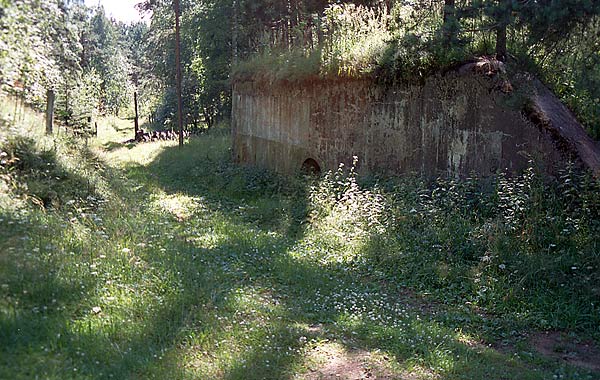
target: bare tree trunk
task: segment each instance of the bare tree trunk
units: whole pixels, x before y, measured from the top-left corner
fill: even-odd
[[[27,82],[25,82],[23,86],[23,88],[21,98],[21,108],[20,121],[23,122],[25,113],[25,89],[27,85]]]
[[[16,124],[17,122],[18,109],[19,101],[18,95],[15,94],[14,97],[15,103],[13,119],[13,124]]]
[[[500,10],[500,15],[497,21],[496,36],[496,59],[503,62],[506,60],[507,54],[507,27],[510,21],[511,5],[510,0],[500,0],[499,4]]]
[[[134,138],[136,138],[138,134],[139,128],[138,109],[137,91],[135,92],[134,93],[134,106],[135,110],[134,129]]]
[[[182,147],[183,145],[183,121],[182,98],[182,80],[181,69],[180,46],[180,7],[179,0],[174,0],[175,15],[176,43],[175,51],[176,57],[176,73],[178,108],[178,117],[179,139],[179,146]]]
[[[496,59],[505,62],[507,53],[506,40],[507,40],[506,33],[506,25],[502,25],[497,28],[496,45]]]
[[[238,61],[238,8],[238,4],[237,0],[233,0],[232,6],[233,8],[232,31],[232,65],[236,65]]]
[[[47,93],[47,97],[46,120],[46,134],[48,135],[52,135],[53,131],[54,106],[55,95],[53,90],[48,90]]]
[[[70,119],[69,114],[69,92],[68,85],[65,81],[65,132],[69,131],[68,130],[69,122]]]
[[[452,43],[456,36],[456,28],[455,5],[455,0],[444,0],[443,24],[442,29],[444,44],[446,47],[450,47]]]

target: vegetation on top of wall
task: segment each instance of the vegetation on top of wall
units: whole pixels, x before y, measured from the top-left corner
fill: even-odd
[[[299,24],[292,33],[296,35],[292,47],[285,41],[280,41],[284,34],[277,31],[265,35],[257,53],[233,66],[233,78],[250,76],[274,80],[294,80],[312,76],[325,77],[339,77],[354,78],[372,74],[380,66],[392,34],[390,26],[392,19],[385,8],[377,9],[351,4],[335,4],[326,8],[322,17],[317,22],[310,24]]]
[[[295,23],[290,31],[288,25],[271,28],[260,34],[252,52],[232,68],[233,79],[254,78],[273,80],[299,80],[312,77],[329,78],[347,78],[374,77],[383,82],[413,82],[483,56],[495,56],[516,71],[527,70],[537,75],[572,109],[594,138],[600,138],[600,59],[596,43],[600,34],[600,6],[581,2],[570,3],[556,2],[545,6],[524,4],[468,1],[459,5],[447,0],[430,3],[418,2],[396,2],[389,10],[383,3],[360,5],[340,3],[326,6],[321,14],[305,15],[307,21]],[[504,44],[499,43],[502,33],[506,36]]]

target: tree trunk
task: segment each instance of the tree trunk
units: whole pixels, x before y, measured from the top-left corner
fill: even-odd
[[[13,124],[14,124],[18,123],[17,122],[18,109],[19,101],[18,95],[15,93],[14,97],[15,103],[13,119],[12,118]]]
[[[499,7],[499,16],[497,21],[496,36],[496,59],[503,62],[506,60],[507,54],[507,27],[510,21],[511,7],[511,0],[500,0]]]
[[[138,107],[137,93],[138,92],[134,92],[134,106],[135,110],[134,129],[134,136],[137,137],[139,129]]]
[[[445,47],[451,47],[452,43],[456,36],[456,27],[455,4],[455,0],[444,0],[443,28],[443,39]]]
[[[183,122],[182,99],[182,77],[181,73],[180,44],[180,9],[179,0],[174,0],[175,15],[176,43],[175,49],[176,61],[176,73],[178,108],[178,117],[179,139],[179,146],[182,147],[183,145]]]
[[[21,108],[20,121],[22,122],[24,121],[25,111],[25,89],[27,84],[25,81],[23,88],[21,98]]]
[[[65,129],[66,133],[68,131],[69,121],[70,121],[69,110],[69,94],[68,83],[65,82]]]
[[[238,61],[238,5],[237,0],[233,0],[232,6],[233,8],[232,31],[232,62],[235,67]]]
[[[499,26],[497,30],[496,43],[496,59],[503,62],[506,60],[507,51],[506,42],[506,24],[504,24]]]
[[[52,135],[53,129],[54,107],[54,105],[55,95],[53,90],[48,90],[47,93],[47,97],[46,120],[46,134],[48,135]]]

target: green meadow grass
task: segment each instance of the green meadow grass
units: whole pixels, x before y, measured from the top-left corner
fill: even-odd
[[[172,142],[123,145],[131,132],[126,121],[102,120],[98,137],[86,147],[80,139],[44,137],[32,112],[30,125],[2,126],[0,149],[4,153],[0,176],[0,379],[313,379],[320,365],[319,349],[343,356],[353,352],[367,352],[374,368],[390,378],[479,379],[599,379],[600,374],[541,357],[528,343],[526,334],[541,330],[564,331],[581,340],[599,340],[598,289],[598,244],[597,183],[574,176],[580,192],[571,199],[567,187],[555,192],[532,175],[484,185],[495,190],[483,190],[478,181],[425,183],[417,178],[398,180],[357,179],[351,172],[341,170],[321,178],[284,177],[231,163],[227,128],[217,129],[187,142],[182,149]]]

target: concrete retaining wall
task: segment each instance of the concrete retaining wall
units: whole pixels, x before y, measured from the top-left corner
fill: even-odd
[[[272,169],[280,172],[289,173],[299,170],[307,159],[314,159],[322,170],[334,170],[342,163],[351,164],[354,156],[358,156],[358,170],[363,173],[372,172],[391,174],[416,172],[429,176],[445,175],[466,176],[473,172],[485,176],[499,171],[515,172],[525,168],[532,157],[550,169],[564,160],[566,154],[558,149],[551,134],[532,123],[509,103],[515,99],[515,95],[506,95],[497,89],[497,81],[476,73],[460,74],[456,72],[441,76],[431,77],[424,84],[389,88],[378,85],[369,80],[319,80],[300,82],[237,81],[233,88],[233,145],[235,158],[239,162]]]

